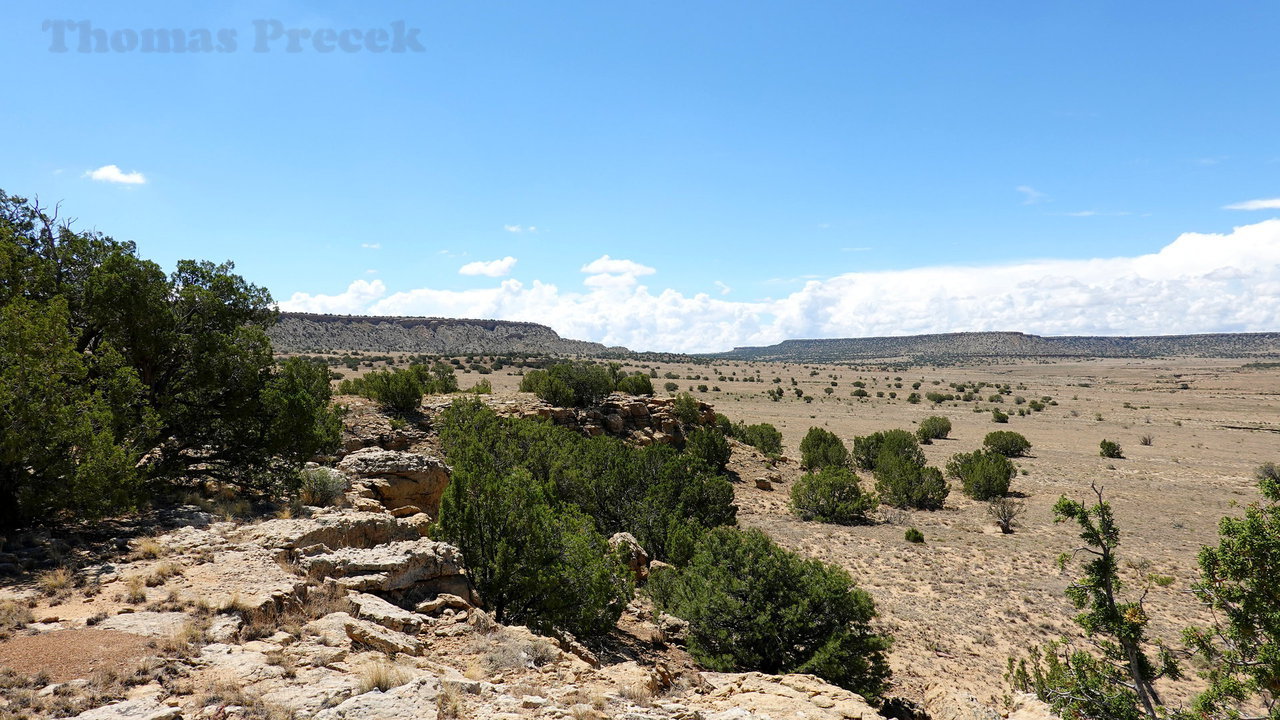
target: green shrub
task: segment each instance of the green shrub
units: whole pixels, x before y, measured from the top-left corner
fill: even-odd
[[[904,536],[906,541],[919,544],[924,543],[925,539],[923,533],[916,528],[912,527],[906,530]]]
[[[862,492],[858,478],[849,468],[832,466],[823,468],[819,472],[806,474],[793,484],[790,495],[791,510],[805,520],[815,520],[826,523],[845,524],[867,523],[869,514],[874,511],[877,501],[873,495]]]
[[[993,422],[1002,424],[1007,423],[1009,419],[1009,415],[997,409],[993,408],[992,411],[992,418]]]
[[[905,430],[895,429],[873,433],[872,435],[855,437],[853,441],[853,462],[859,469],[874,470],[882,454],[885,453],[903,456],[920,465],[925,462],[923,453],[919,446],[919,441],[915,435]]]
[[[687,434],[685,441],[685,452],[699,459],[718,472],[724,472],[731,455],[731,450],[725,436],[718,428],[706,427],[699,427]]]
[[[849,463],[849,453],[842,441],[834,434],[822,428],[812,427],[803,439],[800,445],[801,457],[801,467],[808,470],[820,469],[827,467],[846,467]]]
[[[666,392],[673,393],[679,389],[679,385],[677,383],[668,381],[669,382],[664,383],[664,389]]]
[[[884,655],[891,641],[871,628],[876,611],[870,595],[856,586],[845,570],[783,550],[760,531],[719,528],[704,534],[685,567],[665,571],[650,578],[650,591],[658,609],[689,621],[688,651],[703,665],[717,671],[755,670],[770,673],[809,673],[877,701],[890,674]]]
[[[491,394],[493,390],[491,382],[488,378],[484,378],[476,382],[471,388],[467,389],[469,393],[476,394]]]
[[[1021,434],[1013,431],[994,431],[985,435],[983,446],[1009,458],[1024,456],[1031,447],[1031,443]]]
[[[701,414],[700,403],[690,394],[686,392],[677,395],[672,404],[672,411],[674,416],[684,425],[698,425],[701,419]]]
[[[519,468],[506,473],[473,472],[456,468],[442,499],[437,536],[457,546],[467,559],[469,574],[499,622],[524,624],[543,632],[561,628],[583,637],[601,636],[613,629],[632,592],[629,573],[588,518],[575,508],[555,505],[552,487]]]
[[[930,416],[922,421],[918,427],[916,433],[919,442],[923,444],[928,444],[933,440],[947,438],[952,428],[950,420],[942,416]]]
[[[773,425],[766,423],[734,426],[733,435],[743,442],[753,446],[766,455],[771,456],[780,456],[783,450],[782,435]]]
[[[590,407],[597,404],[614,389],[614,381],[608,369],[596,364],[581,362],[553,364],[545,370],[532,370],[523,376],[519,389],[523,392],[532,392],[547,403],[560,407]]]
[[[299,474],[299,482],[298,497],[303,504],[322,507],[331,505],[346,491],[348,484],[346,477],[334,469],[323,467],[315,467],[302,470]]]
[[[946,467],[947,475],[959,479],[965,494],[976,500],[983,501],[1005,496],[1008,492],[1010,484],[1017,471],[1012,462],[1002,454],[993,450],[988,449],[953,455]]]
[[[875,468],[876,492],[881,502],[898,508],[940,509],[949,493],[949,487],[939,469],[925,466],[904,455],[887,452],[882,454]]]
[[[1105,458],[1118,459],[1124,458],[1120,444],[1105,439],[1100,442],[1100,456]]]
[[[618,381],[616,389],[621,392],[627,393],[633,395],[653,395],[654,390],[650,376],[643,374],[638,374],[625,377]]]

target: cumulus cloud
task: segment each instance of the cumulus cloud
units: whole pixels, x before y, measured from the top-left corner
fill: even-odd
[[[1280,197],[1276,198],[1256,199],[1227,205],[1222,209],[1235,210],[1273,210],[1280,209]]]
[[[380,281],[358,281],[338,296],[296,294],[281,306],[286,309],[375,314],[498,318],[546,323],[564,336],[626,346],[636,350],[717,351],[740,345],[770,344],[788,338],[875,336],[959,331],[1016,330],[1048,335],[1087,334],[1098,335],[1270,331],[1280,328],[1280,220],[1271,220],[1220,234],[1185,233],[1155,253],[1138,256],[1080,260],[1039,260],[987,266],[935,266],[893,271],[859,272],[811,280],[784,298],[735,302],[700,293],[690,296],[671,289],[652,290],[636,280],[656,270],[632,261],[603,257],[580,268],[587,276],[580,290],[566,290],[539,280],[527,285],[510,278],[493,287],[459,291],[424,288],[386,294]]]
[[[490,261],[475,261],[464,265],[459,269],[458,274],[474,276],[500,277],[508,275],[517,262],[516,258],[507,256],[501,259]]]
[[[381,249],[381,243],[361,243],[361,248],[368,249],[376,250]]]
[[[508,225],[504,225],[503,229],[508,232],[518,234],[526,232],[537,234],[538,230],[537,226]]]
[[[136,171],[125,173],[115,164],[109,164],[84,173],[84,176],[96,181],[124,184],[146,184],[146,177],[140,172]]]
[[[385,285],[381,279],[371,280],[357,279],[349,285],[345,291],[336,295],[310,294],[302,292],[294,293],[288,300],[278,303],[280,309],[284,311],[343,314],[362,314],[366,312],[370,304],[387,294]]]
[[[714,283],[718,290],[721,295],[726,295],[733,291],[729,285],[717,279]]]

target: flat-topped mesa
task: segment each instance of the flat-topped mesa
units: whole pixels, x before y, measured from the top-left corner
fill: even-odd
[[[729,352],[709,355],[714,358],[760,361],[827,362],[864,359],[891,359],[895,358],[936,359],[1043,357],[1048,358],[1083,357],[1121,358],[1176,357],[1256,358],[1280,355],[1280,333],[1225,333],[1155,336],[1041,336],[1018,332],[991,331],[900,336],[786,340],[772,346],[738,347]]]
[[[462,319],[431,317],[394,317],[317,314],[285,312],[281,314],[279,321],[268,333],[277,352],[290,353],[308,353],[349,351],[445,354],[486,354],[519,353],[560,355],[601,355],[627,352],[626,348],[610,347],[597,343],[563,338],[549,327],[535,323],[484,319]]]

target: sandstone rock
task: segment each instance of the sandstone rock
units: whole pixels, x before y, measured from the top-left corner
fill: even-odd
[[[649,572],[649,555],[632,534],[623,532],[612,535],[608,541],[611,548],[624,557],[630,570],[638,582],[642,582],[647,579]]]
[[[417,539],[420,535],[415,528],[382,513],[339,511],[319,515],[305,519],[278,519],[247,527],[240,534],[244,540],[262,547],[296,549],[319,544],[331,548],[368,548],[394,541]]]
[[[363,593],[353,593],[347,597],[354,607],[355,614],[358,618],[369,620],[392,630],[413,634],[419,633],[422,626],[422,618],[418,614],[403,609],[379,597]]]
[[[87,711],[75,716],[78,720],[174,720],[181,717],[181,712],[179,708],[166,706],[153,697],[147,697],[117,702],[98,708]]]
[[[153,612],[144,611],[116,615],[103,620],[97,625],[98,629],[124,632],[151,637],[168,638],[181,631],[190,621],[190,616],[181,612]]]
[[[772,483],[767,477],[757,477],[755,480],[755,485],[759,490],[772,491],[773,487]]]
[[[664,613],[660,613],[657,618],[657,625],[663,636],[667,641],[676,644],[682,644],[687,640],[689,631],[689,623],[683,619]]]
[[[884,720],[882,716],[859,695],[827,683],[814,676],[797,674],[776,676],[754,673],[702,673],[701,677],[711,689],[708,694],[697,699],[697,704],[715,712],[738,710],[761,716],[781,718],[802,717],[812,720]]]
[[[932,685],[926,689],[924,696],[924,708],[932,720],[1002,720],[1001,714],[983,704],[973,695],[937,685]]]
[[[345,623],[345,631],[352,642],[367,647],[389,654],[400,653],[411,655],[418,655],[422,649],[422,645],[417,639],[403,633],[393,631],[371,622],[363,620],[353,619]]]
[[[458,550],[451,545],[422,538],[393,542],[369,548],[349,547],[298,559],[299,570],[312,577],[334,578],[344,588],[366,592],[389,592],[415,590],[424,593],[432,590],[441,591],[467,592],[468,583],[463,571],[462,559]]]
[[[377,499],[388,509],[409,506],[420,508],[434,517],[438,512],[440,499],[449,480],[449,468],[439,459],[425,455],[378,448],[364,448],[348,455],[337,465],[338,469],[361,479],[360,482],[373,491]]]
[[[428,720],[436,718],[437,706],[440,684],[436,678],[418,678],[384,692],[376,690],[349,698],[340,704],[316,714],[314,720]]]
[[[471,603],[459,596],[449,593],[440,593],[433,599],[421,602],[415,608],[418,613],[429,615],[436,615],[446,608],[450,608],[466,610],[472,607]]]

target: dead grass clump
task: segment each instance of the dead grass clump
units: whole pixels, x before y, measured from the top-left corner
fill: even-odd
[[[155,587],[163,584],[170,578],[183,575],[183,569],[182,565],[176,562],[168,561],[161,564],[154,568],[150,574],[146,577],[145,581],[146,587]]]
[[[360,693],[370,692],[375,689],[385,692],[393,688],[406,683],[411,678],[400,668],[387,662],[379,661],[365,666],[362,670],[360,684]]]
[[[539,639],[526,641],[515,638],[505,633],[500,632],[492,635],[493,641],[486,644],[481,660],[490,672],[494,672],[513,669],[527,669],[540,667],[555,661],[560,655],[559,649],[548,641]]]
[[[36,578],[36,586],[39,591],[46,596],[53,597],[64,595],[74,586],[74,575],[68,567],[59,567],[54,569],[39,573]]]
[[[204,687],[197,697],[197,704],[204,708],[216,708],[207,716],[217,718],[230,717],[227,710],[238,709],[234,716],[248,720],[293,720],[297,717],[294,711],[267,703],[258,695],[246,692],[241,686],[228,682],[217,682]]]
[[[1153,435],[1149,434],[1143,434],[1139,439],[1139,444],[1143,446],[1151,446],[1154,440]]]
[[[237,608],[245,622],[238,634],[242,642],[260,639],[282,631],[296,636],[301,634],[303,624],[335,612],[349,610],[349,602],[345,599],[346,591],[337,585],[327,585],[313,588],[302,597],[295,597],[292,602],[286,602],[282,608],[271,604],[255,609]]]
[[[20,630],[33,621],[34,617],[29,607],[11,600],[0,601],[0,640],[5,639],[14,632]]]
[[[125,592],[122,599],[126,602],[132,604],[141,604],[146,602],[147,598],[143,577],[138,576],[133,576],[128,579]]]
[[[623,687],[620,693],[626,700],[635,705],[641,707],[650,707],[654,696],[653,692],[647,685],[639,684],[633,684]]]
[[[437,717],[443,720],[455,720],[462,717],[462,700],[459,692],[455,686],[451,685],[447,685],[442,687],[437,699]]]
[[[156,538],[145,538],[140,540],[134,550],[133,555],[133,559],[149,560],[159,558],[166,554],[167,550]]]
[[[297,671],[296,664],[293,658],[280,650],[275,650],[265,654],[267,664],[273,666],[278,667],[282,670],[284,678],[289,679],[296,677]]]

